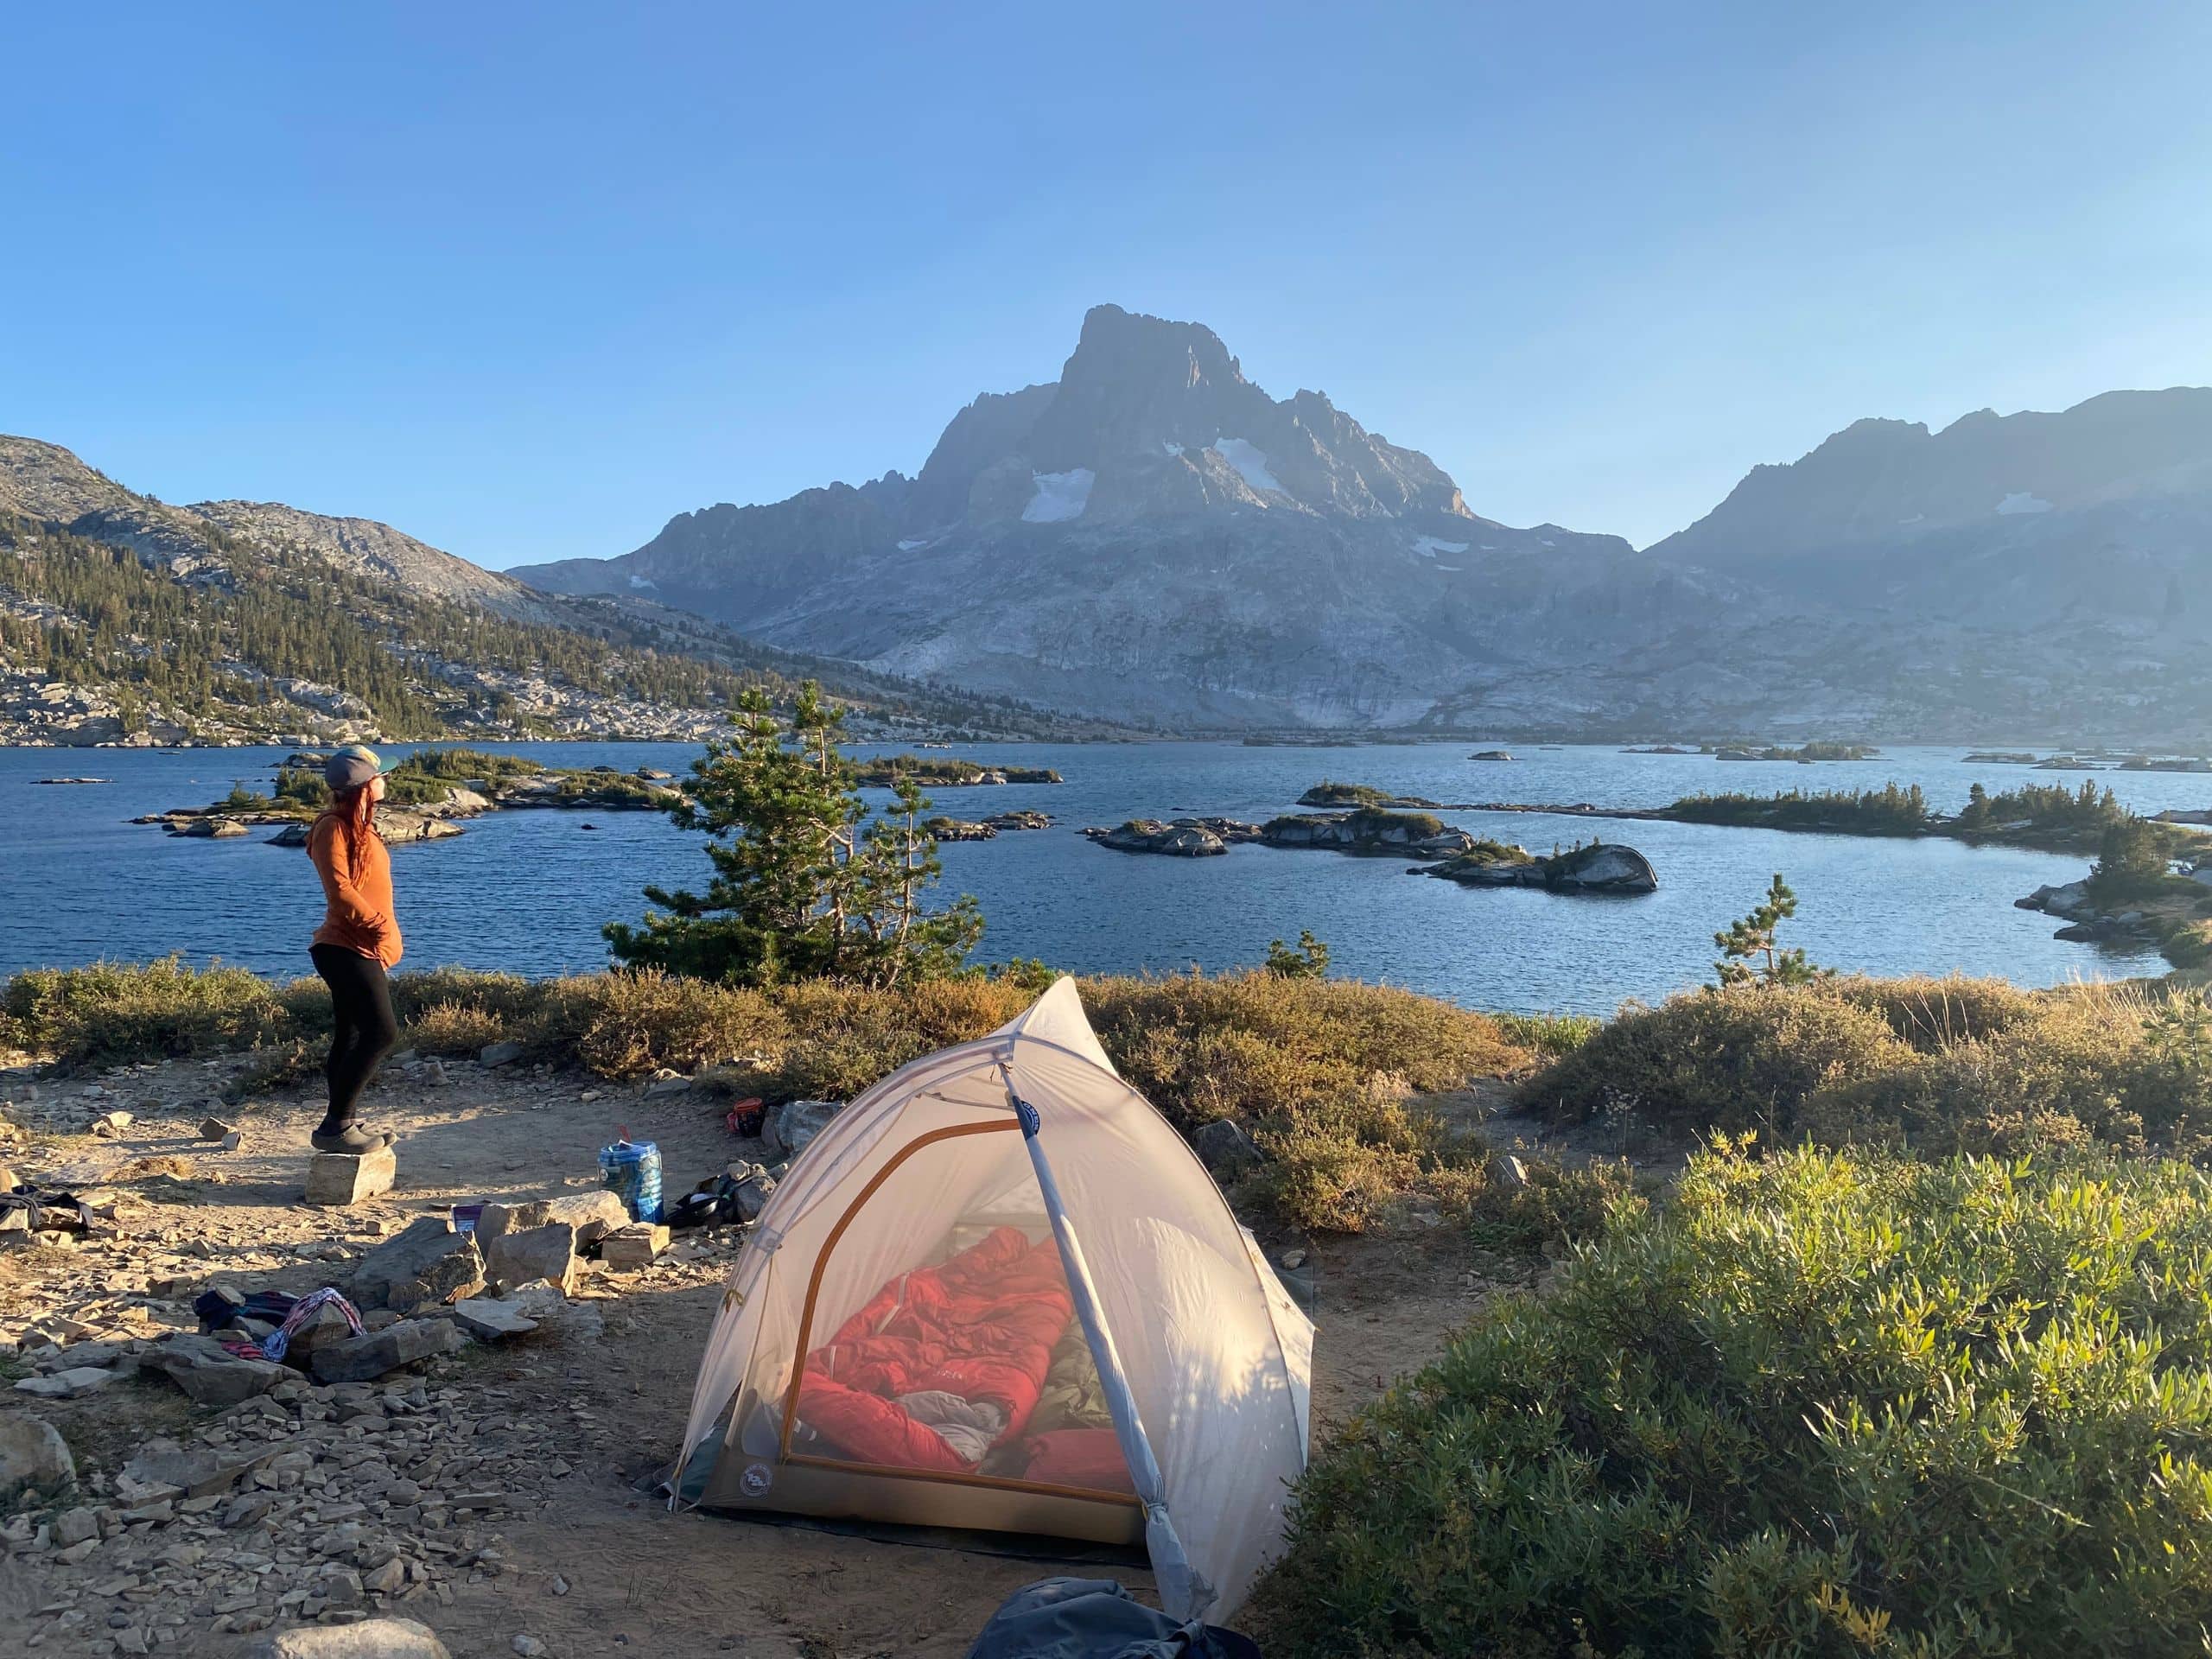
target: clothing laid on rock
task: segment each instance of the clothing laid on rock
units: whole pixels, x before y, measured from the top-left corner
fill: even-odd
[[[306,848],[324,887],[327,903],[326,918],[313,937],[313,944],[337,947],[371,959],[387,969],[399,963],[403,953],[402,937],[395,918],[390,853],[373,829],[359,828],[345,814],[330,811],[315,819]]]
[[[365,1325],[351,1303],[334,1287],[326,1287],[310,1293],[289,1309],[276,1332],[259,1343],[263,1356],[272,1360],[283,1360],[292,1336],[316,1311],[326,1306],[334,1306],[343,1316],[355,1336],[365,1334]]]
[[[310,950],[311,960],[330,988],[334,1015],[333,1036],[325,1069],[329,1105],[318,1137],[340,1135],[355,1122],[361,1095],[379,1064],[397,1044],[398,1030],[385,969],[378,960],[332,944],[317,942]],[[325,1150],[368,1149],[333,1146]],[[384,1145],[385,1137],[376,1136],[372,1144]]]

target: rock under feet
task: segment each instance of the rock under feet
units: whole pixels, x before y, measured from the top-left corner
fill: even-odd
[[[396,1178],[396,1159],[393,1148],[387,1147],[359,1154],[321,1153],[312,1154],[305,1194],[307,1203],[323,1205],[347,1205],[383,1194],[391,1187]]]

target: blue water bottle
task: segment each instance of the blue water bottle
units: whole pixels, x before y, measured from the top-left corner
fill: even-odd
[[[656,1224],[661,1218],[661,1159],[655,1142],[632,1142],[624,1131],[621,1140],[600,1150],[599,1161],[604,1186],[616,1192],[633,1221]]]

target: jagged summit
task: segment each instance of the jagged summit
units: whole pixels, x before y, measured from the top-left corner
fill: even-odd
[[[810,491],[775,504],[679,514],[646,546],[618,558],[522,569],[524,580],[567,594],[644,591],[771,640],[813,639],[817,650],[1070,707],[1102,707],[1173,721],[1363,722],[1415,715],[1430,702],[1408,677],[1430,645],[1400,635],[1440,625],[1487,575],[1502,576],[1523,560],[1584,553],[1600,569],[1630,555],[1618,539],[1511,530],[1471,513],[1451,478],[1427,455],[1389,443],[1313,390],[1274,399],[1210,328],[1102,305],[1090,309],[1057,381],[979,397],[954,416],[912,484],[893,474],[858,492]],[[1537,627],[1578,626],[1565,607]]]

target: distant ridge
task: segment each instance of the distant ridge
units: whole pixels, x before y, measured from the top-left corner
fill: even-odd
[[[780,690],[801,677],[817,677],[860,709],[859,733],[897,737],[950,730],[1017,735],[1081,729],[1062,721],[747,641],[696,617],[643,601],[558,597],[478,567],[374,520],[320,516],[281,505],[223,500],[176,507],[128,490],[51,442],[0,435],[0,743],[142,743],[428,737],[696,737],[721,724],[730,701],[749,683]]]
[[[1748,733],[1792,736],[2212,744],[2212,680],[2197,671],[2212,610],[2212,390],[2110,393],[2057,415],[1970,416],[1936,434],[1907,422],[1860,421],[1791,465],[1758,467],[1707,518],[1639,554],[1618,537],[1483,518],[1428,456],[1387,442],[1314,391],[1272,399],[1209,328],[1095,307],[1057,381],[980,397],[953,417],[918,474],[810,490],[779,503],[683,512],[633,553],[514,570],[549,592],[649,595],[776,645],[1084,713],[1191,729],[1421,728],[1561,736]]]

